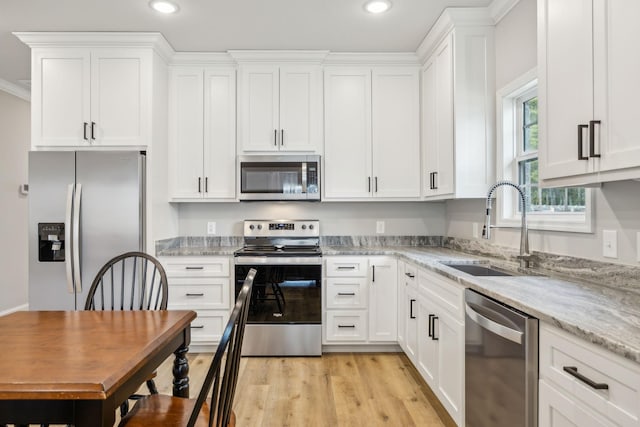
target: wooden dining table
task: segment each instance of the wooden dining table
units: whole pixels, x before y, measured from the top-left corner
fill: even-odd
[[[197,315],[191,311],[21,311],[0,317],[0,424],[72,424],[78,427],[86,426],[97,427],[114,425],[116,409],[145,382],[155,369],[173,353],[175,357],[173,369],[173,396],[189,397],[187,350],[190,342],[190,324]]]

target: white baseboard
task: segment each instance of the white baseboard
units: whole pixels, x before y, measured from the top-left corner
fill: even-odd
[[[15,307],[2,311],[0,311],[0,316],[8,315],[8,314],[19,311],[28,311],[29,309],[29,305],[27,304],[23,304],[25,305],[22,305]]]

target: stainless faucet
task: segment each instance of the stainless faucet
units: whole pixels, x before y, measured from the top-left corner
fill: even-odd
[[[486,201],[486,216],[485,223],[482,234],[483,238],[490,239],[490,229],[499,227],[491,225],[492,195],[496,188],[503,186],[509,186],[515,188],[519,193],[522,204],[522,211],[521,234],[519,259],[521,268],[529,268],[530,264],[531,254],[529,253],[528,230],[526,217],[527,205],[525,194],[521,187],[509,181],[498,181],[489,189]]]

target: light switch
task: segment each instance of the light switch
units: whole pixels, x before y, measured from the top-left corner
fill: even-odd
[[[383,221],[377,221],[376,224],[376,233],[381,234],[385,232],[385,222]]]
[[[207,225],[207,234],[212,235],[212,234],[216,234],[216,222],[208,222]]]
[[[603,256],[609,258],[617,258],[617,234],[616,230],[603,230]]]

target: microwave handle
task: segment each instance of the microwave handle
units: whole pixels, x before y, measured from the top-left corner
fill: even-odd
[[[302,162],[301,167],[302,165],[302,193],[307,193],[307,162]]]

